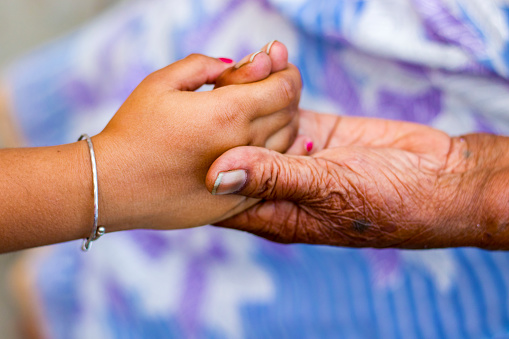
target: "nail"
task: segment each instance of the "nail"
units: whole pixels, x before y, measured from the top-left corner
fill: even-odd
[[[267,47],[266,51],[266,55],[267,53],[269,56],[271,48],[273,45],[277,40],[272,40]]]
[[[311,152],[311,151],[313,148],[313,143],[314,142],[311,141],[307,142],[305,146],[307,151],[307,152]]]
[[[245,65],[253,62],[255,57],[260,53],[263,51],[259,51],[253,54],[252,54],[248,60],[244,60],[248,57],[247,56],[243,58],[240,62],[235,65],[236,70],[237,69]]]
[[[228,58],[221,58],[223,57],[219,58],[218,59],[223,62],[228,64],[233,63],[233,60]]]
[[[244,170],[231,170],[233,171],[221,172],[219,173],[215,182],[214,187],[212,191],[212,195],[221,195],[232,194],[239,191],[245,184],[247,180],[247,172]]]

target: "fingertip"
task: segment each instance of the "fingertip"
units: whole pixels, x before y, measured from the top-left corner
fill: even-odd
[[[250,62],[236,70],[238,77],[244,78],[245,82],[249,82],[262,80],[266,78],[270,75],[272,66],[270,57],[264,53],[258,52],[257,54],[252,56],[252,60]]]
[[[267,45],[265,50],[266,54],[270,55],[270,51],[272,47],[274,44],[275,42],[276,44],[277,40],[273,40]]]
[[[270,57],[272,66],[271,72],[277,72],[282,70],[286,68],[288,64],[288,50],[284,44],[277,40],[273,40],[263,48],[266,53]]]

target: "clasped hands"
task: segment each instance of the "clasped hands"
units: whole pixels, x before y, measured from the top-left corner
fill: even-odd
[[[505,169],[509,162],[506,156],[507,139],[491,135],[476,134],[453,138],[438,130],[420,124],[367,118],[341,117],[298,109],[301,83],[297,68],[287,62],[287,51],[283,44],[276,42],[264,46],[261,53],[249,55],[235,65],[200,55],[192,55],[150,75],[133,92],[102,133],[94,137],[101,171],[103,217],[100,222],[115,230],[138,228],[170,229],[191,227],[210,223],[247,231],[275,241],[287,243],[297,242],[357,247],[428,248],[458,246],[475,246],[487,248],[507,248],[505,188],[507,184]],[[193,92],[204,84],[215,84],[213,91]],[[309,153],[311,140],[314,146]]]

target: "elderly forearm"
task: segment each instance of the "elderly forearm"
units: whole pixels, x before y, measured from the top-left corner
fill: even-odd
[[[509,250],[509,166],[497,169],[493,169],[490,175],[490,179],[485,188],[482,199],[483,209],[484,212],[480,224],[475,224],[476,228],[481,228],[478,232],[478,247],[489,249]]]
[[[445,212],[438,215],[444,218],[440,222],[446,228],[452,246],[474,246],[487,249],[509,249],[509,201],[509,138],[489,134],[477,133],[455,138],[463,141],[463,147],[458,149],[457,158],[463,158],[462,166],[458,169],[459,175],[450,183],[456,188],[454,193],[444,195],[441,208]]]

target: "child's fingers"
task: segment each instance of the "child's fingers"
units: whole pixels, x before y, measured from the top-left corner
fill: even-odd
[[[281,129],[267,139],[264,147],[278,152],[283,153],[290,147],[295,139],[297,134],[297,130],[294,125],[294,123],[290,123],[290,124]],[[304,156],[308,153],[303,153]]]
[[[215,83],[217,77],[231,65],[218,59],[199,54],[192,54],[166,67],[151,74],[149,78],[164,82],[172,89],[183,91],[193,91],[205,84],[210,84]]]
[[[266,143],[269,138],[280,130],[284,128],[289,125],[292,120],[292,115],[285,110],[283,110],[267,116],[265,116],[255,120],[250,123],[250,131],[251,139],[253,140],[252,144],[257,146],[266,147]],[[278,145],[277,149],[279,149],[290,146],[288,145],[284,145],[282,146]]]
[[[240,84],[258,81],[266,78],[270,74],[285,69],[288,64],[288,52],[285,46],[280,42],[274,40],[267,44],[258,52],[250,54],[237,63],[235,66],[230,68],[225,71],[217,78],[215,88],[221,87],[234,84]]]
[[[272,73],[280,71],[286,68],[288,64],[288,51],[285,45],[277,40],[273,40],[262,48],[262,52],[263,51],[270,56],[272,66],[271,71]]]
[[[263,80],[253,83],[223,87],[209,93],[215,96],[220,109],[223,104],[225,110],[235,109],[236,114],[245,114],[246,118],[252,120],[277,112],[286,108],[291,105],[297,105],[300,98],[301,85],[301,77],[297,68],[293,65],[289,64],[285,70],[272,74]],[[293,115],[296,110],[287,110],[287,114]]]
[[[297,116],[283,110],[273,114],[254,120],[251,124],[251,134],[257,143],[253,145],[265,147],[280,152],[286,151],[291,145],[298,132],[299,121]]]
[[[239,67],[232,67],[223,72],[216,80],[215,84],[215,88],[221,87],[234,84],[243,84],[258,81],[267,78],[271,72],[272,67],[270,58],[267,54],[260,52],[256,52],[241,60],[237,65],[242,65]]]

